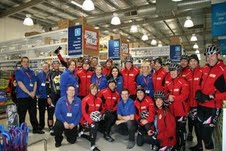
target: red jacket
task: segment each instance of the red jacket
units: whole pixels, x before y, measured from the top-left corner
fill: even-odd
[[[164,81],[166,73],[167,72],[163,69],[165,68],[160,68],[159,70],[155,71],[152,77],[153,81],[154,88],[154,92],[159,91],[163,91],[164,89]]]
[[[91,112],[98,111],[102,112],[101,113],[103,112],[102,101],[99,97],[95,96],[94,96],[91,94],[89,94],[89,95],[82,99],[82,116],[81,123],[84,124],[85,122],[89,122],[87,123],[92,124],[93,122],[91,118],[90,117]]]
[[[16,99],[16,89],[17,83],[15,77],[15,73],[13,73],[10,77],[8,85],[6,91],[8,93],[10,93],[12,100],[15,101]]]
[[[196,91],[200,89],[200,82],[202,74],[202,71],[200,67],[199,66],[197,67],[193,70],[191,70],[187,76],[187,78],[189,86],[189,92],[188,103],[190,107],[197,107],[198,105],[198,103],[195,98]]]
[[[136,82],[136,78],[139,74],[139,69],[133,66],[132,66],[130,70],[128,70],[125,68],[122,69],[121,72],[123,79],[123,88],[127,88],[128,89],[130,94],[132,95],[136,95],[136,89],[137,85]]]
[[[185,79],[181,77],[176,77],[178,78],[172,79],[172,81],[167,85],[166,86],[166,92],[167,96],[172,95],[174,96],[174,100],[170,106],[170,110],[173,114],[175,116],[186,116],[188,115],[189,107],[187,103],[187,101],[189,93],[189,88],[188,83]]]
[[[202,93],[206,94],[207,95],[211,95],[215,94],[215,99],[213,100],[208,101],[204,103],[200,103],[199,105],[211,108],[222,108],[222,105],[223,99],[226,99],[226,95],[225,86],[222,84],[226,82],[226,67],[223,62],[224,61],[218,61],[218,62],[215,66],[211,67],[207,65],[208,66],[203,67],[202,81],[201,86]],[[224,87],[223,90],[223,92],[220,92],[215,85],[217,82],[219,86],[220,85]]]
[[[83,96],[83,97],[88,95],[89,93],[89,87],[91,83],[91,79],[93,72],[90,72],[92,71],[81,69],[83,70],[79,70],[77,73],[77,75],[79,79],[79,92],[78,96]]]
[[[145,96],[143,100],[141,101],[140,102],[137,98],[134,103],[135,105],[136,112],[135,116],[135,120],[139,122],[139,121],[141,118],[141,112],[144,111],[148,111],[149,113],[147,120],[149,123],[153,123],[154,122],[155,112],[156,114],[155,109],[155,108],[153,100],[148,96]]]
[[[166,72],[165,78],[164,82],[165,80],[164,84],[164,88],[167,84],[169,84],[172,79],[170,75],[170,72]]]
[[[103,69],[102,73],[107,76],[109,76],[111,71],[112,67],[108,68],[105,66]]]
[[[184,68],[183,68],[181,72],[181,77],[185,78],[188,82],[189,75],[191,74],[191,71],[189,67],[188,66]]]
[[[157,109],[157,114],[156,119],[158,134],[157,133],[157,138],[160,142],[160,146],[162,147],[167,146],[175,146],[176,144],[176,123],[175,118],[169,110],[165,109]]]
[[[117,109],[117,105],[120,100],[120,96],[118,92],[116,91],[112,91],[108,88],[106,88],[102,90],[98,93],[98,97],[100,97],[102,101],[103,105],[103,111],[109,110],[114,111],[118,110]]]

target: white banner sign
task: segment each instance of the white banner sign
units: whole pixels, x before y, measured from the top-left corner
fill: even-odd
[[[131,48],[130,51],[131,55],[140,56],[169,56],[170,54],[170,46],[165,46],[161,47],[152,47],[136,48]]]
[[[92,31],[85,30],[85,34],[86,44],[95,45],[97,45],[97,33]]]

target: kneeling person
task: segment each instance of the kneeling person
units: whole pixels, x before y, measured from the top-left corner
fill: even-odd
[[[56,117],[56,121],[54,126],[55,140],[55,145],[56,147],[60,147],[63,139],[62,133],[64,132],[68,142],[72,144],[76,142],[77,138],[77,125],[79,124],[81,117],[81,100],[77,97],[75,95],[75,88],[73,85],[69,85],[66,92],[66,96],[61,97],[58,101],[56,105],[55,113]]]

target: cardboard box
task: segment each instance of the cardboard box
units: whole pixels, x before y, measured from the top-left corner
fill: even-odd
[[[42,34],[39,32],[34,31],[32,32],[27,32],[25,33],[25,37],[32,36],[33,35]]]
[[[66,43],[67,42],[67,38],[61,38],[61,43]]]
[[[44,44],[48,45],[48,43],[49,45],[51,41],[51,37],[45,37],[44,40]]]
[[[58,21],[58,28],[61,29],[67,28],[73,26],[74,26],[74,22],[72,20],[66,19],[67,20],[62,20]]]

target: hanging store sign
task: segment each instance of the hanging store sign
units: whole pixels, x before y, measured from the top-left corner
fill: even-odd
[[[165,56],[169,56],[170,52],[170,47],[168,46],[164,46],[162,47],[152,47],[136,48],[130,48],[130,52],[132,56],[133,55],[143,57],[151,56],[156,57]]]
[[[226,34],[226,8],[225,10],[226,6],[226,2],[224,2],[222,3],[212,4],[211,8],[212,10],[212,36],[225,36]]]
[[[91,28],[92,27],[88,27],[84,26],[84,49],[83,53],[86,55],[92,55],[96,56],[99,55],[99,31]]]
[[[221,39],[223,40],[219,40],[221,53],[222,55],[226,55],[226,39]]]
[[[108,54],[109,58],[113,59],[114,60],[120,60],[120,39],[115,39],[117,40],[109,40],[109,48],[108,46],[109,49]]]
[[[69,56],[76,55],[82,55],[82,27],[80,24],[79,26],[75,26],[71,27],[68,28],[68,54]]]
[[[182,53],[182,49],[181,45],[170,45],[170,60],[174,62],[179,62],[181,58]]]

